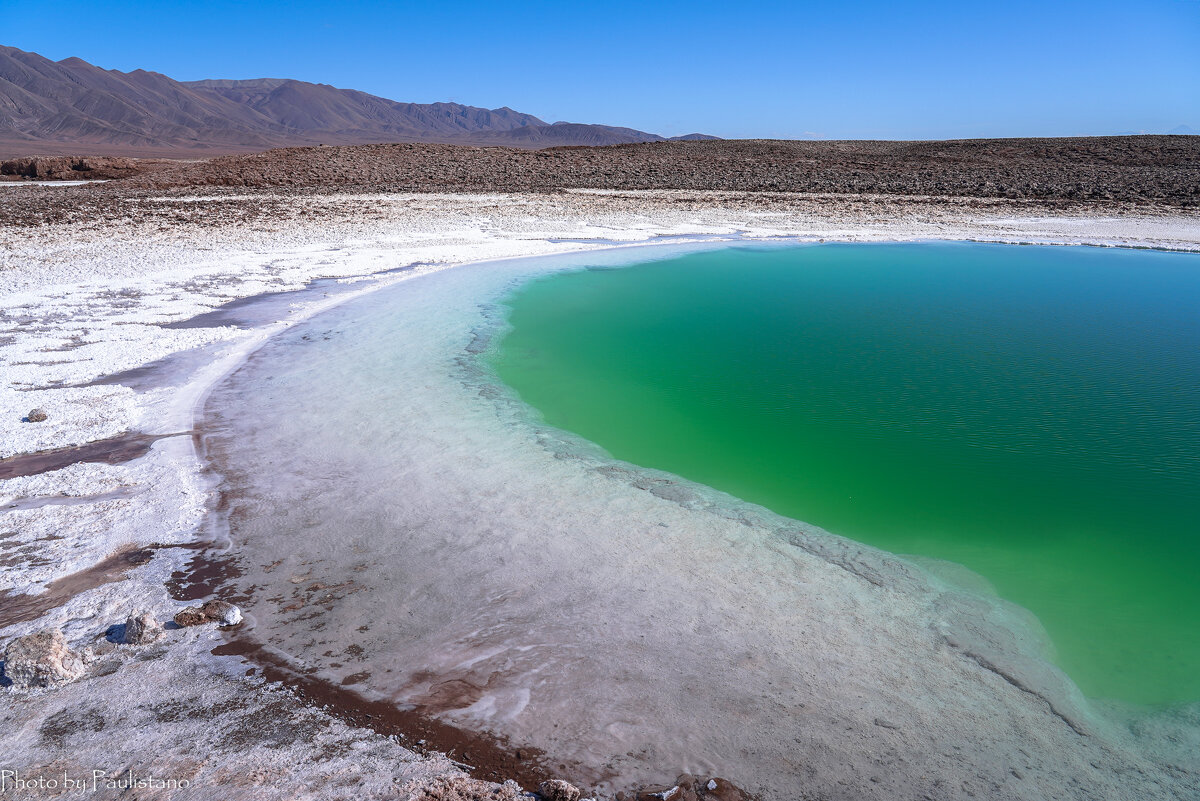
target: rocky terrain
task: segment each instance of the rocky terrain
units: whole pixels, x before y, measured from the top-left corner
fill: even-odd
[[[24,179],[65,181],[84,180],[108,180],[124,178],[162,168],[175,163],[166,160],[125,158],[119,157],[35,156],[7,160],[0,163],[0,180],[20,180]]]
[[[180,165],[134,178],[129,185],[151,189],[210,186],[407,191],[542,191],[560,189],[738,191],[747,192],[995,198],[1057,202],[1129,202],[1191,209],[1200,204],[1200,136],[1129,136],[1092,138],[972,140],[933,142],[735,140],[727,141],[682,141],[595,147],[560,147],[533,151],[510,148],[485,148],[430,144],[404,144],[283,149]]]

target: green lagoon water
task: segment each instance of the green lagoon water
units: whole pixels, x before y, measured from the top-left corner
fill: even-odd
[[[1060,664],[1088,696],[1155,705],[1200,700],[1200,292],[1200,256],[1132,250],[951,244],[905,244],[723,249],[625,268],[561,273],[523,286],[509,299],[511,328],[493,356],[496,373],[551,424],[595,442],[618,459],[674,473],[888,551],[958,562],[986,578],[998,594],[1033,611],[1049,632]]]

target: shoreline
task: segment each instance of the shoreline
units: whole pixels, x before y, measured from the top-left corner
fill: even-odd
[[[125,430],[143,430],[145,435],[169,436],[162,431],[169,428],[176,433],[194,431],[196,415],[213,389],[230,374],[244,364],[251,354],[269,340],[299,323],[385,287],[394,285],[417,275],[425,275],[455,266],[497,261],[486,256],[462,259],[459,253],[460,260],[435,265],[415,266],[411,272],[392,275],[381,279],[374,277],[400,266],[394,263],[387,267],[334,280],[354,282],[353,287],[329,299],[310,302],[300,296],[294,299],[308,304],[298,313],[286,315],[286,319],[262,327],[229,331],[222,329],[195,329],[191,333],[173,334],[193,346],[182,350],[166,348],[160,359],[188,351],[195,347],[214,348],[220,353],[197,368],[189,382],[172,387],[151,389],[142,394],[150,398],[128,397],[129,393],[118,393],[117,404],[128,408],[127,419],[143,419],[143,425],[138,429],[130,427]],[[177,436],[152,445],[148,455],[124,465],[78,464],[65,465],[56,473],[39,473],[9,480],[2,485],[6,497],[25,499],[55,495],[78,498],[110,492],[109,486],[128,482],[130,472],[139,474],[135,480],[144,484],[155,481],[148,473],[164,477],[156,480],[161,483],[167,475],[190,474],[184,483],[191,489],[189,495],[196,499],[211,499],[213,490],[199,477],[204,469],[203,461],[192,444]],[[130,607],[130,596],[161,611],[164,607],[163,587],[165,570],[175,575],[186,567],[185,548],[171,549],[176,555],[171,558],[154,558],[147,568],[134,568],[125,580],[106,584],[89,592],[102,593],[105,597],[99,604],[110,624],[118,622],[116,609]],[[97,614],[85,615],[89,602],[94,606],[96,601],[80,594],[64,604],[49,610],[48,619],[36,622],[63,625],[68,631],[68,639],[77,642],[91,640],[98,622],[92,623]],[[90,506],[103,506],[107,504],[132,504],[133,500],[124,498],[92,504],[49,504],[35,508],[19,509],[9,513],[48,518],[43,523],[71,528],[73,523],[86,522],[89,513],[78,514]],[[612,247],[589,247],[581,242],[553,243],[546,239],[536,240],[520,240],[519,249],[534,249],[536,253],[502,256],[501,260],[582,252],[594,253],[610,249],[646,248],[646,244],[633,242]],[[205,510],[193,508],[190,514],[176,515],[173,533],[162,544],[184,546],[188,542],[187,535],[197,533],[200,521],[194,512]],[[1178,219],[1189,221],[1182,226],[1185,231],[1190,230],[1190,240],[1182,244],[1168,240],[1155,242],[1171,249],[1200,250],[1200,228],[1184,214]],[[192,632],[191,658],[203,660],[202,652],[218,641],[216,633]],[[45,566],[35,567],[34,574],[22,589],[27,591],[55,579],[55,571],[64,569],[61,564],[49,569]],[[93,387],[65,387],[50,393],[75,393],[81,400],[98,402],[103,407],[107,400]],[[172,311],[169,303],[156,309],[158,315],[175,316],[185,309],[195,309],[200,314],[210,313],[213,309],[202,310],[203,304],[190,303],[185,295]],[[23,633],[20,625],[10,625],[0,629],[0,639],[6,640],[18,633]],[[218,271],[208,276],[208,285],[219,290],[226,288]],[[310,250],[292,258],[301,262],[314,260],[319,252]],[[352,249],[344,257],[342,273],[348,273],[346,260],[358,264]],[[98,427],[93,425],[80,428],[74,438],[85,437]],[[55,419],[70,407],[65,399],[54,409]],[[137,368],[141,364],[132,364],[119,370],[111,370],[92,379]],[[1091,242],[1103,246],[1116,246],[1102,237],[1091,237]],[[307,268],[312,276],[319,277],[322,271],[309,265],[301,266],[300,273]],[[207,668],[215,672],[229,671],[233,666],[218,667],[214,665]],[[9,391],[5,406],[11,411],[14,393]],[[145,469],[144,461],[157,462],[152,472]],[[1072,244],[1069,237],[1060,234],[1059,244]],[[76,560],[83,565],[92,557],[82,554]],[[257,297],[271,291],[269,285],[264,284]],[[5,458],[13,446],[6,436]],[[112,517],[110,508],[108,515],[101,511],[98,516],[101,520]],[[387,261],[387,256],[375,259],[376,266]],[[481,240],[475,248],[486,248],[487,240]],[[963,236],[958,238],[964,241],[983,241]],[[734,238],[717,240],[723,243],[736,242]],[[153,518],[160,508],[147,510]],[[236,278],[236,271],[226,271],[227,276]],[[36,304],[27,315],[36,316]],[[146,248],[150,258],[154,257],[153,248]],[[421,255],[419,249],[410,248],[414,255]],[[26,442],[17,441],[16,447],[24,447]],[[28,699],[53,697],[49,694]],[[69,440],[74,432],[64,432]],[[138,588],[136,592],[128,592],[134,585]],[[57,693],[69,692],[71,688],[65,688]],[[846,241],[855,241],[853,233]],[[87,372],[85,364],[78,372]],[[207,507],[209,500],[202,500],[203,506]],[[952,237],[929,237],[942,240]],[[646,230],[631,229],[638,234]],[[764,241],[758,238],[743,241]],[[901,228],[893,222],[892,229]],[[914,241],[909,238],[895,241]],[[185,322],[187,318],[171,322]],[[6,276],[0,272],[0,281]],[[716,237],[729,237],[718,233]],[[445,770],[445,762],[440,769]]]
[[[1099,720],[1098,711],[1080,697],[1077,690],[1054,668],[1048,676],[1039,655],[1023,664],[1024,657],[1008,652],[1015,646],[995,641],[996,635],[974,631],[966,636],[954,626],[943,626],[943,635],[954,650],[960,651],[984,670],[995,674],[1022,693],[1027,693],[1039,704],[1045,703],[1051,714],[1081,737],[1098,737],[1109,741],[1113,720]],[[557,459],[570,464],[578,463],[597,473],[603,473],[623,484],[657,495],[684,508],[710,504],[729,510],[732,517],[746,521],[763,519],[776,520],[777,516],[732,497],[659,472],[613,462],[610,457],[594,455],[596,448],[589,443],[573,443],[559,432],[547,433],[548,427],[534,423],[534,439]],[[791,546],[810,551],[814,557],[877,587],[897,589],[904,593],[924,593],[918,588],[931,580],[926,570],[902,558],[819,531],[796,521],[784,521]],[[980,609],[973,593],[962,594],[956,584],[947,588],[942,576],[933,583],[944,587],[934,593],[951,599],[940,607],[940,615],[955,618],[965,614],[990,618],[991,613]],[[455,319],[455,329],[471,330],[467,354],[474,354],[487,343],[489,325],[503,323],[486,310],[494,307],[495,295],[469,295],[470,305],[481,302],[484,317],[493,320],[482,327],[462,324]],[[1001,615],[1015,614],[1014,622],[1004,624],[1002,637],[1022,637],[1021,630],[1028,613],[1004,601],[983,599],[985,607],[997,609]],[[346,330],[348,311],[307,328],[316,340],[321,329]],[[296,344],[276,343],[276,353],[263,355],[264,364],[278,364],[281,351],[299,346],[298,331],[288,338]],[[455,381],[463,380],[481,395],[497,388],[457,375]],[[516,279],[521,282],[547,272],[531,268],[520,272],[526,277]],[[468,483],[486,496],[490,491],[472,479]],[[517,283],[500,277],[501,287],[513,287]],[[257,551],[254,558],[265,561],[268,557]],[[393,292],[388,302],[398,301],[401,296]],[[376,309],[385,302],[382,297],[374,301]],[[769,522],[758,528],[769,529],[777,525]],[[332,580],[318,573],[320,580],[327,584]],[[243,531],[241,541],[254,536]],[[648,475],[656,484],[647,486]],[[587,261],[599,254],[587,253]],[[505,530],[504,522],[496,522],[501,530]],[[462,678],[468,685],[476,679]],[[441,466],[430,466],[436,473]],[[735,783],[739,783],[736,776],[729,776]],[[351,530],[356,530],[353,523],[348,521]],[[438,281],[440,277],[430,277],[430,281]],[[557,445],[547,444],[547,440],[555,441]],[[528,417],[518,412],[514,416]]]

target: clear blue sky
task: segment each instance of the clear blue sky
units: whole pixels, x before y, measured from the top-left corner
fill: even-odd
[[[425,102],[445,100],[490,107],[504,105],[548,119],[625,125],[669,135],[698,131],[729,137],[914,138],[1092,135],[1137,131],[1162,132],[1183,124],[1200,130],[1200,0],[989,2],[802,2],[679,0],[580,2],[276,2],[72,2],[61,0],[0,0],[1,42],[57,60],[74,55],[109,69],[151,69],[178,79],[288,77],[362,90],[398,100]]]

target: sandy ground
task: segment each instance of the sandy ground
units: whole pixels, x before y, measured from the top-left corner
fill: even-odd
[[[461,768],[444,756],[419,756],[398,737],[348,725],[286,688],[273,685],[235,656],[212,655],[223,636],[211,628],[169,631],[160,646],[115,646],[104,633],[139,608],[167,621],[182,605],[168,587],[193,553],[183,546],[201,539],[214,498],[189,434],[194,411],[209,387],[273,334],[339,302],[385,285],[468,262],[705,237],[849,240],[969,239],[1008,242],[1077,243],[1200,250],[1200,217],[1173,213],[1056,213],[1025,203],[967,204],[901,199],[583,191],[548,195],[311,195],[272,198],[275,215],[237,216],[237,195],[144,197],[119,219],[69,215],[35,227],[6,223],[0,257],[0,459],[130,435],[162,435],[142,457],[118,463],[86,462],[0,480],[0,642],[46,627],[62,628],[74,649],[93,648],[86,678],[59,689],[26,693],[0,688],[0,769],[18,770],[24,777],[134,773],[188,780],[186,790],[151,789],[136,797],[227,798],[502,797],[515,789],[466,787]],[[1176,738],[1179,753],[1127,760],[1120,769],[1142,773],[1135,797],[1183,797],[1200,791],[1193,743]],[[201,328],[167,327],[224,306],[231,325]],[[318,278],[331,280],[251,309],[225,305],[242,298],[301,290]],[[1062,776],[1073,797],[1089,798],[1085,780]],[[1065,701],[1047,717],[1085,723]],[[966,797],[987,788],[940,788],[934,797]],[[61,787],[26,791],[29,798],[68,795]],[[74,792],[79,797],[118,795],[101,787]],[[46,422],[22,422],[34,407],[46,410]],[[1105,741],[1100,756],[1122,745]]]

